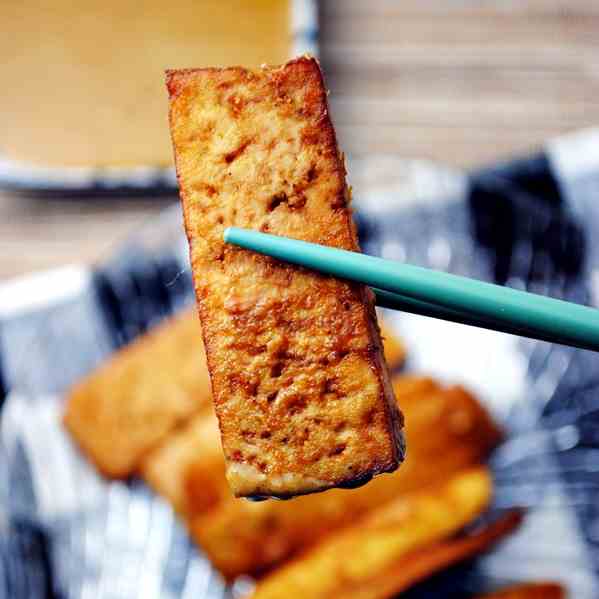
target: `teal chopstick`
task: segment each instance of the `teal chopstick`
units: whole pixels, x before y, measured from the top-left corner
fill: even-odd
[[[535,333],[527,329],[508,325],[491,319],[479,318],[440,306],[390,292],[381,289],[373,288],[377,306],[386,308],[458,323],[510,334],[553,342],[553,338],[539,332]],[[586,347],[578,344],[571,343],[574,347]]]
[[[599,351],[599,311],[592,308],[450,274],[334,248],[238,228],[227,228],[224,234],[225,241],[269,256],[331,275],[359,282],[399,296],[394,298],[383,294],[382,300],[391,308],[395,300],[403,301],[407,298],[412,308],[431,311],[427,315],[540,339]]]

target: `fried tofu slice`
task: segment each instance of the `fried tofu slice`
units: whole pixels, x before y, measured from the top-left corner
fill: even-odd
[[[522,513],[511,512],[490,523],[479,527],[472,533],[457,535],[415,552],[399,560],[387,569],[375,572],[367,582],[354,587],[343,596],[352,599],[385,599],[394,597],[443,569],[483,553],[516,529],[522,521]]]
[[[481,467],[457,475],[440,486],[398,499],[373,511],[353,525],[329,537],[310,551],[259,581],[253,594],[252,599],[274,599],[292,597],[309,597],[313,599],[334,597],[355,598],[374,598],[390,596],[388,584],[378,590],[370,585],[385,576],[392,569],[401,572],[400,564],[411,562],[415,555],[426,555],[426,551],[453,535],[481,514],[491,502],[492,482],[488,469]]]
[[[126,478],[135,471],[144,455],[166,437],[170,431],[193,415],[211,408],[210,380],[208,376],[199,320],[195,310],[188,310],[145,334],[114,354],[105,364],[78,383],[68,392],[64,424],[82,450],[104,475],[115,478]]]
[[[394,399],[374,308],[374,297],[368,288],[287,264],[224,243],[223,234],[227,226],[244,227],[354,251],[359,251],[345,179],[345,169],[328,111],[327,94],[317,60],[303,56],[280,67],[173,70],[167,72],[171,133],[195,286],[225,459],[227,480],[236,496],[279,497],[286,498],[336,487],[362,485],[377,474],[394,471],[403,458],[402,418]]]
[[[141,462],[140,473],[146,482],[159,494],[168,500],[178,514],[185,518],[191,514],[204,512],[213,507],[222,499],[231,496],[225,481],[224,462],[220,441],[220,435],[215,415],[211,412],[195,416],[182,428],[172,433],[162,445],[155,449]]]
[[[512,587],[493,593],[479,597],[478,599],[565,599],[566,595],[562,586],[556,583],[546,582],[542,583],[531,583]]]
[[[443,388],[428,377],[404,376],[395,378],[394,385],[397,396],[405,407],[409,452],[401,470],[386,477],[380,477],[363,487],[355,490],[331,490],[322,494],[297,498],[289,502],[242,502],[232,499],[222,503],[214,510],[189,520],[192,536],[223,575],[230,580],[242,574],[259,575],[290,556],[313,545],[332,531],[349,525],[366,512],[405,494],[445,479],[458,471],[481,462],[500,441],[501,433],[486,411],[471,394],[460,387]]]

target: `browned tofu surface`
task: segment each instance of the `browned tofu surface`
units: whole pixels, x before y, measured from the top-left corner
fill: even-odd
[[[338,597],[378,599],[393,596],[384,588],[382,592],[371,584],[394,567],[409,560],[412,556],[434,546],[457,532],[483,512],[490,502],[492,490],[491,478],[487,470],[481,467],[457,475],[442,485],[395,500],[373,511],[346,529],[331,535],[310,551],[258,582],[252,599],[275,599],[291,597],[308,597],[312,599]]]
[[[546,582],[544,583],[532,583],[512,587],[490,594],[478,597],[478,599],[563,599],[566,597],[564,589],[560,585],[555,583]]]
[[[370,291],[363,286],[316,274],[223,243],[223,230],[228,226],[245,227],[350,250],[358,250],[345,179],[345,170],[328,112],[325,86],[316,60],[304,56],[281,67],[209,69],[168,71],[171,130],[194,278],[216,409],[220,427],[229,483],[236,496],[290,496],[323,490],[331,487],[360,485],[378,473],[394,471],[403,457],[402,420],[393,396]]]
[[[68,394],[64,423],[77,443],[103,474],[112,477],[126,477],[132,474],[145,454],[156,445],[175,427],[194,414],[210,407],[210,382],[208,376],[199,320],[195,310],[190,310],[163,324],[116,353],[103,365],[72,388]]]
[[[268,502],[254,503],[232,499],[223,502],[212,511],[197,514],[190,522],[192,535],[221,573],[229,580],[243,574],[259,575],[290,556],[316,543],[333,531],[346,526],[365,513],[392,500],[436,482],[442,481],[463,469],[483,461],[501,439],[501,434],[489,415],[473,396],[460,387],[442,388],[429,377],[399,376],[393,381],[397,397],[402,404],[407,424],[407,438],[410,450],[401,469],[389,476],[380,477],[363,487],[355,490],[331,490],[321,494],[297,498],[289,502]],[[204,487],[208,477],[209,464],[204,470]],[[219,479],[222,475],[218,470],[213,477]]]

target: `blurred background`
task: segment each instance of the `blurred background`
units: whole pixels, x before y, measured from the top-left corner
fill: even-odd
[[[358,1],[318,1],[318,48],[331,95],[332,112],[343,150],[353,157],[384,153],[435,161],[456,167],[471,168],[532,150],[555,136],[599,122],[599,71],[596,63],[599,49],[599,7],[591,0],[528,0],[520,2]],[[125,3],[107,20],[102,8],[71,7],[71,2],[27,2],[15,4],[6,2],[0,7],[2,28],[0,74],[7,85],[0,98],[4,134],[0,134],[0,156],[59,164],[130,164],[138,156],[163,162],[171,157],[166,134],[166,95],[162,87],[161,67],[222,62],[222,47],[238,61],[281,60],[292,41],[282,25],[291,6],[285,2],[226,3],[208,2],[191,27],[188,3],[162,9],[159,3],[148,3],[142,18],[132,3]],[[0,191],[0,280],[37,270],[80,261],[90,262],[106,255],[115,244],[173,201],[173,197],[137,197],[66,199],[57,192],[49,202],[25,193],[16,195]],[[378,179],[395,175],[356,169],[351,181],[357,190],[368,189],[370,173]],[[95,155],[70,129],[86,119],[96,150]],[[249,52],[230,39],[240,32],[254,49],[256,39],[270,39],[269,47]],[[94,99],[94,105],[64,107],[77,85],[86,87],[80,98]],[[158,117],[165,131],[132,140],[142,125],[152,127]],[[137,96],[130,93],[121,78],[138,81]],[[129,106],[114,108],[123,93]],[[264,25],[256,26],[267,11],[272,13]],[[138,119],[138,128],[127,128],[127,121]],[[74,59],[68,54],[76,49],[83,53]],[[143,41],[151,31],[153,45]],[[61,46],[56,36],[69,37]],[[154,66],[149,73],[143,57]],[[155,55],[166,54],[160,65]],[[135,68],[147,74],[134,76]],[[130,56],[131,64],[118,56]],[[94,72],[103,83],[91,79]],[[272,33],[265,37],[260,27]]]

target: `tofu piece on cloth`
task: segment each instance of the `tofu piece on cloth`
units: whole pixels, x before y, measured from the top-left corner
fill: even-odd
[[[64,418],[64,425],[84,452],[104,475],[113,478],[125,478],[133,474],[146,454],[160,443],[174,429],[196,414],[211,408],[211,394],[199,319],[195,310],[188,310],[160,325],[115,353],[109,360],[74,386],[68,394]]]
[[[403,457],[402,417],[396,405],[383,353],[372,293],[366,287],[319,274],[224,244],[223,233],[227,226],[244,227],[354,251],[359,249],[351,212],[343,162],[328,111],[325,86],[317,61],[303,56],[279,67],[168,70],[171,132],[194,279],[215,404],[221,432],[228,481],[236,496],[289,497],[339,486],[358,486],[380,473],[395,471]]]
[[[162,444],[151,452],[141,463],[139,471],[143,479],[158,493],[168,500],[178,514],[185,519],[196,513],[202,513],[217,505],[220,501],[230,498],[231,494],[224,476],[224,464],[217,422],[212,410],[192,418],[187,424],[172,432]]]
[[[492,492],[492,482],[489,473],[483,466],[459,474],[443,484],[415,494],[405,496],[371,512],[348,528],[328,536],[311,550],[288,563],[258,582],[251,599],[282,599],[286,597],[310,597],[311,599],[337,597],[361,599],[381,599],[394,596],[422,577],[423,573],[430,574],[451,560],[449,556],[429,561],[429,555],[443,543],[457,538],[456,534],[485,510],[489,504]],[[423,561],[426,567],[414,564],[414,560]]]

